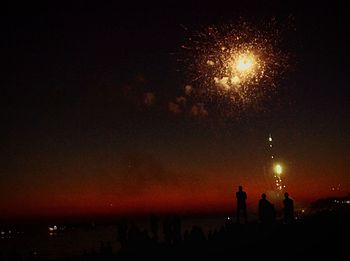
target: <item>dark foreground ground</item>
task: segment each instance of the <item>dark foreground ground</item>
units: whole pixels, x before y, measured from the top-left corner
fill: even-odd
[[[279,222],[264,225],[259,223],[236,224],[228,220],[218,228],[205,233],[200,226],[195,225],[190,229],[182,232],[181,225],[181,220],[176,217],[171,217],[161,223],[154,222],[153,231],[160,235],[159,239],[152,232],[145,229],[141,229],[136,225],[126,220],[120,221],[116,226],[117,235],[119,246],[118,251],[112,251],[111,242],[102,242],[98,251],[86,251],[81,254],[67,258],[50,258],[50,260],[115,260],[147,258],[186,258],[195,257],[232,260],[256,258],[260,260],[302,260],[306,258],[313,260],[328,258],[335,259],[347,260],[349,256],[350,244],[350,211],[348,207],[321,211],[293,224],[286,224]],[[48,260],[33,252],[26,256],[22,256],[15,252],[0,255],[1,260]]]

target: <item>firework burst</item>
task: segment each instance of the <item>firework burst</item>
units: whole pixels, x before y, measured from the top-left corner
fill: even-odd
[[[210,100],[215,100],[219,99],[221,104],[224,101],[230,102],[230,106],[238,108],[244,108],[250,105],[256,106],[261,101],[272,96],[271,94],[276,90],[277,82],[281,77],[288,67],[288,55],[282,52],[279,47],[281,38],[280,31],[275,28],[272,23],[266,26],[265,30],[259,30],[250,24],[240,21],[239,23],[233,24],[209,27],[189,38],[188,43],[182,46],[188,55],[187,59],[190,79],[191,83],[200,95],[205,97]]]

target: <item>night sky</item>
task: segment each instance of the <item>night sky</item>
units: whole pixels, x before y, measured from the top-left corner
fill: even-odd
[[[109,4],[62,1],[50,1],[44,4],[8,4],[3,37],[5,69],[1,86],[2,137],[0,185],[0,216],[56,215],[122,213],[147,213],[151,211],[181,211],[198,212],[233,211],[235,204],[234,194],[240,184],[247,193],[249,206],[255,210],[261,193],[270,191],[273,187],[274,179],[266,174],[268,151],[268,136],[272,134],[275,152],[284,168],[283,179],[287,190],[298,206],[325,196],[345,195],[350,192],[350,178],[349,69],[349,37],[347,9],[334,3],[288,3],[276,1],[258,1],[245,4],[241,1],[207,4],[195,2],[159,4],[119,3]],[[189,82],[187,68],[180,60],[185,54],[181,47],[191,34],[213,25],[234,23],[242,18],[254,24],[273,19],[286,27],[282,49],[290,53],[290,69],[278,82],[277,89],[267,103],[259,105],[259,110],[242,110],[234,114],[213,111],[210,99],[201,107],[192,100],[179,108],[176,102],[178,97],[184,97],[184,88]]]

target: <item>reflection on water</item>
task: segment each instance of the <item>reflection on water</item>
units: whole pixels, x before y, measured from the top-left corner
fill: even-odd
[[[0,252],[3,257],[9,256],[14,250],[23,257],[27,257],[33,254],[42,258],[61,258],[81,255],[85,252],[90,253],[99,252],[102,243],[107,242],[111,243],[113,253],[115,253],[120,249],[120,245],[117,239],[117,225],[96,225],[92,224],[88,226],[72,226],[52,224],[45,227],[41,226],[36,229],[18,229],[14,228],[0,231],[1,235],[0,243]],[[182,220],[182,233],[190,228],[195,224],[200,225],[206,234],[209,230],[217,228],[225,222],[226,217],[213,217],[209,218],[188,218]],[[137,225],[149,231],[151,230],[148,219],[136,220]],[[161,226],[159,232],[159,239],[164,240]]]
[[[119,244],[117,241],[116,232],[116,226],[106,225],[104,226],[98,226],[94,228],[74,227],[66,228],[63,230],[48,228],[47,231],[38,228],[37,232],[35,231],[19,231],[15,235],[12,231],[12,236],[9,236],[8,231],[4,232],[1,238],[0,251],[3,257],[8,256],[15,251],[23,257],[27,257],[31,254],[34,254],[42,258],[57,258],[80,255],[85,252],[98,252],[101,242],[111,242],[113,252],[118,250]]]
[[[15,251],[25,259],[32,255],[47,259],[80,256],[85,253],[91,254],[101,252],[102,247],[110,244],[112,253],[117,253],[120,248],[120,243],[118,239],[118,220],[105,225],[92,223],[81,225],[51,224],[33,227],[19,228],[13,227],[5,229],[1,229],[0,223],[0,257],[6,258]],[[210,231],[217,230],[228,222],[233,222],[232,217],[222,216],[202,217],[182,217],[180,223],[182,239],[185,233],[191,230],[194,225],[201,227],[203,229],[204,235],[208,235]],[[132,223],[133,223],[150,235],[152,230],[149,217],[142,219],[128,220],[129,229]],[[163,224],[165,217],[159,217],[158,237],[159,241],[164,241]],[[254,218],[250,222],[254,222]]]

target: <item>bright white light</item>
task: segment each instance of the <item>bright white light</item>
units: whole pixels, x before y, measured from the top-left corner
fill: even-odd
[[[275,166],[275,170],[276,174],[280,175],[282,172],[282,166],[280,164],[276,164]]]
[[[235,65],[237,71],[242,72],[248,72],[252,71],[256,63],[255,57],[252,54],[246,53],[242,54],[238,57],[238,58]]]

